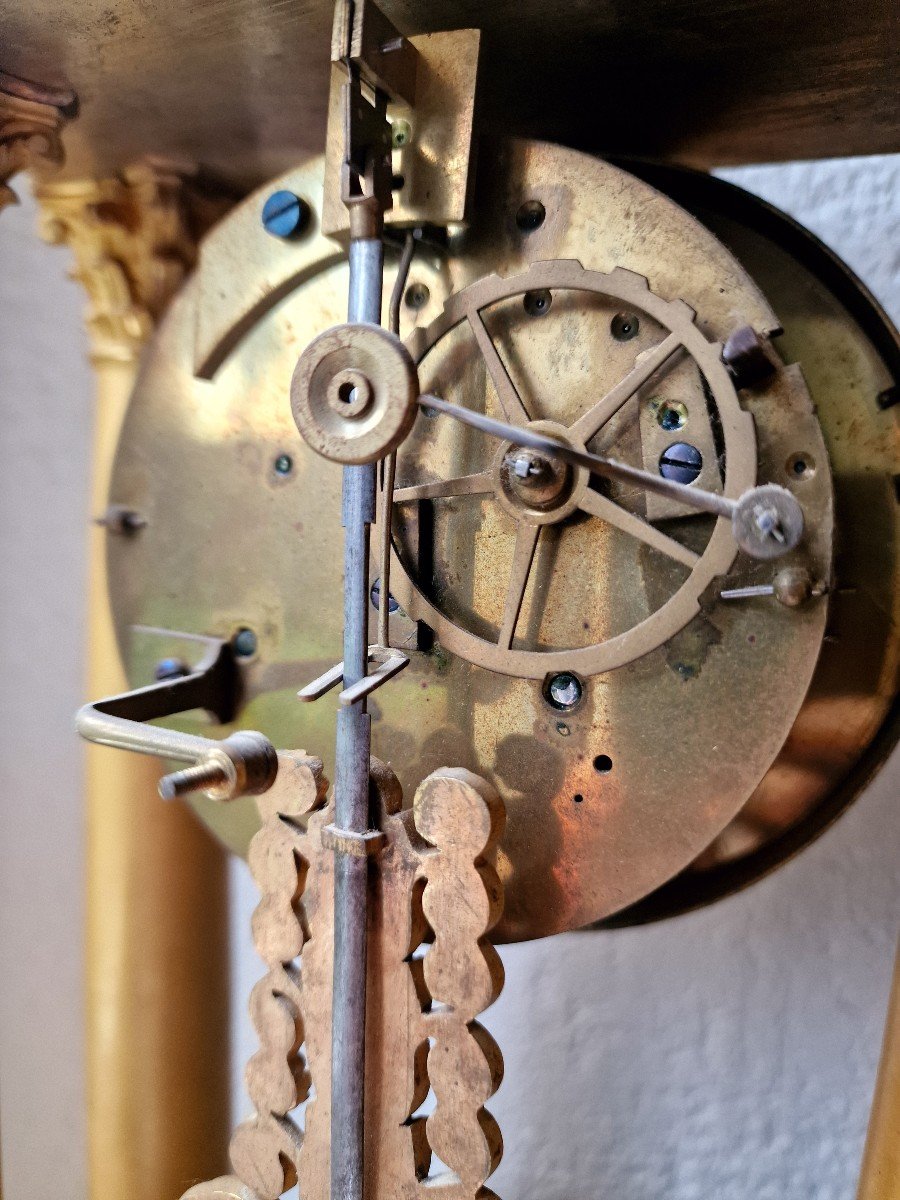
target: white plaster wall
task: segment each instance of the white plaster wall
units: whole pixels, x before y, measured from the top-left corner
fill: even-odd
[[[81,1200],[85,1193],[82,1004],[82,882],[83,860],[81,750],[72,732],[72,716],[82,697],[85,561],[91,385],[78,286],[66,278],[67,257],[37,241],[34,203],[24,194],[22,206],[0,212],[0,1111],[4,1196],[9,1200]]]
[[[815,846],[772,878],[712,909],[648,929],[566,937],[504,950],[507,990],[485,1019],[506,1055],[506,1080],[491,1106],[505,1133],[506,1157],[491,1186],[508,1200],[784,1200],[844,1200],[852,1195],[870,1098],[900,911],[900,834],[895,813],[900,757],[896,758],[851,812]],[[5,1200],[81,1200],[85,1195],[81,1005],[82,831],[79,750],[70,718],[81,699],[84,565],[90,389],[77,289],[64,278],[66,254],[40,246],[33,234],[33,204],[0,214],[0,939],[0,1115]],[[792,212],[845,256],[900,321],[897,227],[900,216],[900,157],[745,169],[726,174]],[[246,930],[254,896],[245,866],[234,864],[235,989],[238,1013],[259,970]],[[242,1064],[255,1046],[243,1017],[235,1025],[235,1109],[243,1114]]]

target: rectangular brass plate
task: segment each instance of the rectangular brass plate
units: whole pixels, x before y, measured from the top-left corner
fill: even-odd
[[[480,32],[472,28],[417,36],[410,39],[418,54],[415,107],[389,104],[388,118],[408,121],[412,135],[404,149],[394,152],[394,173],[403,178],[403,186],[393,194],[393,207],[385,214],[386,225],[397,226],[458,224],[466,218]],[[349,213],[340,196],[340,169],[344,151],[341,106],[341,88],[347,77],[343,66],[332,66],[326,151],[325,180],[322,226],[325,235],[343,238],[349,236]]]

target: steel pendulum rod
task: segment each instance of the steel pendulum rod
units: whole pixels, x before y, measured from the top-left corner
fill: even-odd
[[[331,1200],[363,1200],[363,1186],[367,898],[368,858],[346,853],[335,854],[334,943],[332,1035]],[[368,572],[370,527],[375,518],[376,464],[344,466],[343,476],[342,523],[345,529],[343,675],[348,688],[365,678],[368,659]],[[335,792],[335,825],[341,830],[364,835],[369,827],[370,718],[364,698],[339,710],[337,721]],[[384,247],[379,236],[351,240],[348,319],[352,322],[380,323]]]

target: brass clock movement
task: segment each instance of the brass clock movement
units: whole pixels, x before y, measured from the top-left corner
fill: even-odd
[[[303,1199],[484,1198],[503,1143],[486,1106],[501,1077],[501,1052],[477,1019],[503,986],[495,944],[658,919],[710,902],[754,881],[810,842],[857,794],[897,740],[900,582],[896,331],[853,275],[802,228],[756,199],[697,170],[593,152],[580,124],[543,131],[498,120],[497,78],[485,84],[478,29],[405,34],[372,3],[337,4],[329,69],[318,94],[328,133],[315,152],[236,198],[196,175],[193,215],[210,229],[145,349],[117,440],[102,517],[109,608],[129,690],[83,708],[77,723],[89,740],[167,759],[161,795],[184,798],[230,851],[247,856],[262,895],[252,930],[268,972],[249,1001],[260,1044],[246,1075],[256,1115],[233,1132],[230,1173],[185,1192],[193,1200],[274,1200],[298,1182]],[[154,227],[171,260],[193,258],[161,220]],[[65,237],[66,210],[56,194],[57,232]],[[121,191],[96,203],[128,208]]]

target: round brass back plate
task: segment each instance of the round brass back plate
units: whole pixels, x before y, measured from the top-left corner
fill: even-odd
[[[313,337],[344,318],[348,275],[340,251],[314,227],[296,244],[270,238],[258,219],[267,190],[251,197],[209,235],[198,271],[173,305],[150,350],[123,429],[109,500],[139,511],[148,523],[134,537],[109,537],[110,584],[118,633],[132,684],[149,683],[156,660],[191,648],[162,630],[228,637],[244,626],[255,630],[259,650],[243,664],[247,700],[238,724],[263,730],[276,744],[320,754],[333,778],[334,700],[302,706],[293,693],[340,658],[341,590],[340,470],[305,447],[290,416],[289,383],[298,356]],[[738,556],[728,576],[712,580],[692,621],[665,645],[616,670],[581,680],[581,699],[569,710],[554,707],[548,681],[499,675],[452,655],[428,628],[399,610],[390,616],[391,642],[410,653],[410,667],[373,697],[373,751],[394,766],[409,804],[418,781],[438,766],[464,766],[489,777],[505,799],[509,818],[498,864],[507,889],[501,941],[540,936],[599,920],[641,900],[700,856],[767,782],[807,697],[826,627],[826,597],[791,610],[775,601],[723,602],[718,590],[768,581],[772,567]],[[418,306],[403,305],[402,336],[435,320],[450,294],[488,274],[513,275],[540,259],[577,259],[588,270],[628,269],[645,276],[656,296],[689,303],[707,340],[720,342],[740,323],[771,331],[781,323],[738,261],[696,220],[645,182],[592,158],[553,145],[513,142],[488,147],[480,159],[470,228],[452,235],[447,254],[419,250],[411,268]],[[496,312],[492,332],[499,351],[533,399],[535,419],[570,421],[653,344],[653,324],[623,341],[621,314],[602,305],[561,305],[538,318],[522,308]],[[568,636],[580,618],[607,632],[658,607],[678,568],[596,519],[565,526],[556,555],[538,565],[551,625],[534,637]],[[798,367],[787,367],[765,389],[740,395],[757,428],[758,480],[791,488],[805,508],[808,532],[789,562],[807,561],[817,579],[830,574],[832,487],[825,444]],[[477,597],[513,546],[515,520],[473,497],[422,509],[436,579],[478,620]],[[598,449],[646,465],[673,441],[660,414],[689,414],[677,437],[703,445],[704,471],[717,472],[716,435],[695,369],[684,363],[644,387]],[[447,456],[458,473],[490,465],[498,447],[459,427],[420,415],[403,454]],[[242,853],[256,825],[253,800],[221,805],[199,799],[196,809],[230,846]],[[494,397],[480,357],[463,342],[445,347],[464,402],[490,410]],[[649,510],[645,498],[612,492],[612,499],[702,547],[709,519]],[[275,181],[321,207],[321,161]],[[519,229],[516,212],[537,199],[546,215],[537,229]],[[821,797],[831,784],[827,766],[807,792]],[[873,730],[874,710],[867,694],[865,729]],[[210,728],[188,716],[180,726]]]

